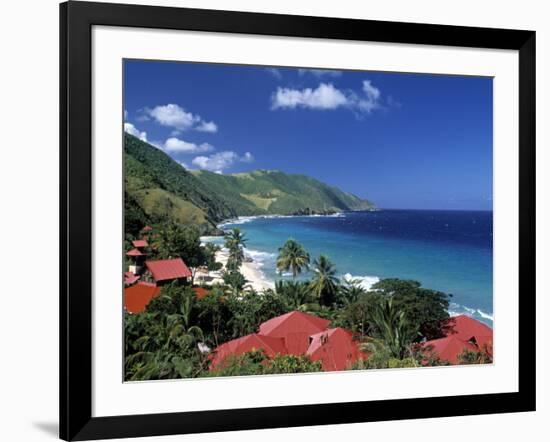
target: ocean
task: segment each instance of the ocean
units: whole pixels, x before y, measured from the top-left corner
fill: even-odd
[[[484,211],[383,210],[379,211],[349,212],[323,216],[294,216],[244,217],[219,225],[223,229],[238,227],[244,231],[248,240],[245,253],[257,263],[266,278],[273,281],[281,278],[276,269],[275,263],[278,249],[289,238],[294,238],[306,248],[312,259],[324,253],[334,263],[341,278],[358,278],[366,289],[381,278],[392,278],[413,279],[421,282],[422,286],[451,294],[450,314],[466,313],[491,325],[493,320],[492,257],[493,241],[492,212]]]

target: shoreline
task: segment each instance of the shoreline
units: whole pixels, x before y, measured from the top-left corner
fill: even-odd
[[[275,285],[275,281],[267,277],[262,269],[263,263],[254,256],[249,256],[255,252],[266,253],[270,253],[245,248],[246,257],[248,261],[243,262],[240,271],[248,282],[245,287],[248,286],[259,292],[268,289],[273,289]],[[268,215],[240,216],[236,218],[228,219],[217,225],[218,229],[226,231],[232,226],[237,226],[251,222],[258,219],[277,219],[305,217],[344,217],[347,212],[338,212],[333,214],[293,215]],[[448,311],[450,316],[465,314],[490,324],[494,323],[494,314],[485,312],[479,308],[474,308],[464,305],[456,303],[451,299]],[[380,277],[371,275],[360,275],[345,273],[339,276],[342,280],[351,279],[359,279],[364,289],[369,290],[371,285],[380,280]],[[224,249],[216,254],[216,261],[224,265],[227,261],[227,250]],[[206,242],[216,242],[216,239],[223,238],[223,235],[209,236],[201,237],[201,241]],[[210,283],[223,282],[221,275]]]
[[[247,281],[244,287],[249,287],[257,291],[261,291],[269,289],[274,289],[275,283],[267,278],[261,269],[260,263],[247,256],[250,261],[244,261],[239,270]],[[212,285],[223,282],[221,271],[211,272],[206,273],[202,272],[197,272],[196,279],[208,285]],[[225,268],[228,258],[228,253],[227,249],[224,248],[216,253],[215,258],[216,262],[221,263]],[[201,242],[207,242],[209,237],[201,237]]]

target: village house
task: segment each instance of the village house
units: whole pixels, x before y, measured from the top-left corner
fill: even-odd
[[[323,371],[330,371],[341,370],[351,367],[357,359],[369,357],[360,351],[358,345],[351,332],[341,328],[328,328],[330,321],[312,315],[297,311],[293,311],[271,319],[261,324],[258,332],[225,343],[214,349],[211,357],[210,370],[216,369],[229,355],[239,355],[254,350],[262,349],[267,356],[271,357],[277,354],[284,355],[308,355],[312,361],[320,361]]]
[[[145,263],[144,279],[150,279],[155,282],[156,285],[160,286],[177,280],[179,283],[186,284],[191,282],[192,274],[190,270],[181,258],[173,258],[175,259],[153,260],[146,260]]]
[[[445,337],[428,341],[423,344],[425,352],[453,364],[459,363],[459,356],[466,350],[477,352],[482,351],[492,358],[493,352],[493,330],[486,325],[466,315],[460,315],[451,318],[448,329]]]

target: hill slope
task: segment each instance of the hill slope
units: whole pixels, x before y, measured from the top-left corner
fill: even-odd
[[[365,210],[374,207],[369,201],[364,200],[307,176],[286,174],[280,171],[264,170],[228,175],[223,175],[201,170],[192,172],[205,186],[213,190],[241,215],[272,214],[327,213],[348,210]]]
[[[199,225],[204,232],[212,232],[219,221],[238,216],[273,214],[326,213],[349,210],[365,210],[374,207],[370,202],[304,175],[291,175],[278,171],[261,170],[230,175],[222,175],[202,170],[189,172],[162,151],[125,133],[125,220],[127,232],[136,233],[144,224],[161,222],[167,219],[178,223]]]

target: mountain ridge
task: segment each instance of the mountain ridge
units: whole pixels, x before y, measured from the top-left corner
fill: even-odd
[[[374,209],[374,205],[369,201],[303,174],[287,174],[279,170],[260,169],[232,174],[220,174],[204,170],[187,170],[161,150],[125,133],[125,223],[127,233],[137,232],[146,223],[159,223],[168,220],[179,223],[196,225],[205,233],[215,232],[217,223],[240,216],[271,215],[325,214],[346,211]]]

